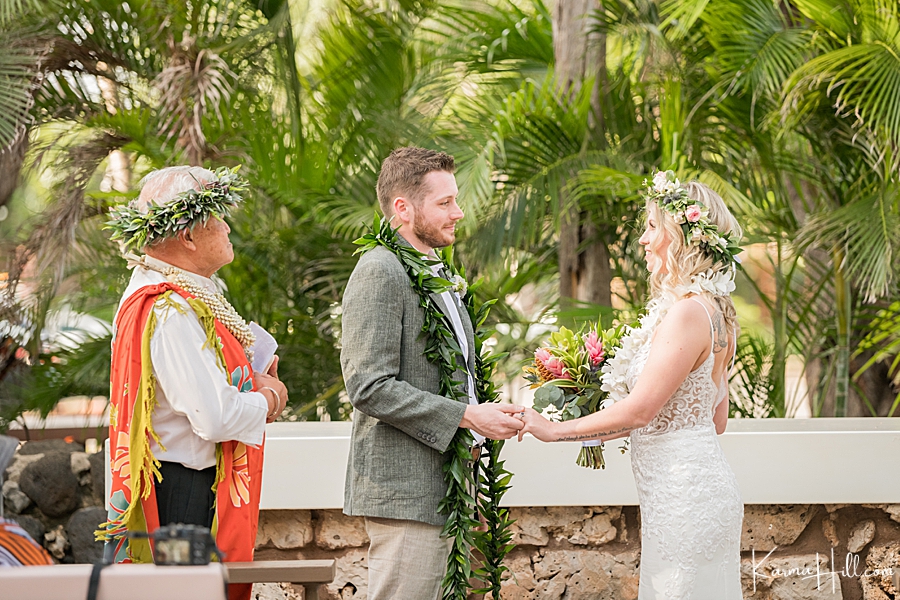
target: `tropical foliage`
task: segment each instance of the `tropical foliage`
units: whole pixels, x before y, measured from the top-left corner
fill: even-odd
[[[735,383],[737,414],[781,417],[791,411],[788,364],[800,364],[817,415],[893,414],[898,408],[897,319],[900,224],[900,8],[889,0],[594,0],[583,45],[603,60],[574,87],[560,65],[558,15],[540,0],[513,1],[299,0],[203,0],[179,1],[0,0],[0,212],[8,284],[0,302],[0,418],[10,419],[29,406],[49,410],[54,393],[95,393],[106,380],[96,351],[104,344],[101,330],[86,345],[52,343],[46,325],[68,309],[109,321],[128,274],[99,226],[111,206],[133,195],[136,182],[152,169],[171,164],[240,165],[251,186],[246,208],[231,220],[237,260],[220,272],[235,308],[271,329],[282,345],[282,375],[291,391],[294,418],[346,418],[337,359],[341,292],[354,263],[351,243],[371,221],[377,168],[393,146],[411,143],[444,149],[455,155],[466,218],[457,251],[472,280],[482,275],[481,298],[496,297],[494,351],[511,351],[507,364],[496,367],[514,387],[524,353],[557,321],[631,319],[647,293],[637,238],[643,180],[653,169],[674,170],[680,179],[699,178],[720,192],[745,225],[745,275],[738,282],[741,307],[758,306],[762,316],[742,335]],[[602,288],[582,295],[560,263],[596,252],[607,270]]]

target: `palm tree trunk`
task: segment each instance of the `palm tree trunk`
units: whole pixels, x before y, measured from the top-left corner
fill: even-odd
[[[783,268],[783,241],[779,238],[776,243],[776,251],[777,259],[774,270],[775,293],[772,319],[773,323],[774,343],[773,360],[770,380],[772,384],[772,394],[771,403],[773,407],[775,417],[786,417],[786,385],[787,335],[787,311],[785,278]]]
[[[0,206],[6,205],[19,183],[19,177],[24,161],[29,144],[29,137],[27,131],[23,128],[21,135],[8,147],[4,149],[0,149]]]
[[[282,34],[283,46],[279,54],[284,62],[284,69],[288,79],[289,94],[292,108],[291,122],[292,134],[298,148],[298,156],[303,156],[305,141],[302,129],[303,108],[302,97],[302,88],[299,71],[296,61],[296,43],[294,38],[293,23],[291,16],[291,3],[287,2],[284,8],[286,12],[286,22]]]
[[[586,79],[593,78],[592,106],[590,127],[593,140],[603,139],[604,121],[599,99],[605,82],[605,36],[590,32],[590,14],[599,9],[599,0],[557,0],[553,22],[555,73],[565,99],[578,91]],[[610,286],[612,276],[609,251],[589,215],[579,209],[564,190],[560,194],[560,224],[558,248],[561,304],[566,307],[573,300],[608,306],[612,305]]]
[[[837,340],[835,363],[835,392],[834,417],[845,417],[849,390],[849,372],[852,299],[849,279],[845,271],[845,255],[842,249],[837,249],[832,252],[832,256],[835,272],[835,293]]]
[[[599,239],[596,227],[588,220],[588,216],[572,207],[565,214],[560,226],[559,258],[561,302],[565,305],[572,299],[579,301],[611,307],[611,293],[610,284],[612,277],[609,251],[604,242]]]

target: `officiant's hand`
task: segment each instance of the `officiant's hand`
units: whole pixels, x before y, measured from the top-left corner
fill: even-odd
[[[498,440],[505,440],[514,437],[523,426],[523,422],[512,415],[521,414],[524,409],[519,406],[508,404],[486,403],[477,405],[468,405],[459,426],[468,428],[487,438]]]
[[[518,431],[518,441],[522,440],[525,433],[531,433],[533,436],[541,441],[548,442],[553,441],[556,439],[551,431],[555,424],[550,422],[539,413],[532,408],[525,408],[522,417],[524,427]]]
[[[273,358],[272,362],[266,372],[269,375],[273,377],[278,378],[277,368],[279,363],[279,357],[276,353]]]
[[[288,393],[284,384],[277,378],[268,373],[253,372],[257,391],[263,394],[267,401],[268,407],[266,422],[271,424],[282,413],[285,408],[288,401]],[[277,365],[277,359],[270,370]]]

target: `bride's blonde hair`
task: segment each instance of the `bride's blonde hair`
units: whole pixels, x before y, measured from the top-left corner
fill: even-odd
[[[710,255],[698,245],[687,243],[682,228],[670,213],[659,206],[656,200],[649,200],[647,204],[647,212],[653,211],[665,233],[671,241],[667,251],[665,273],[653,272],[649,278],[652,299],[670,295],[678,300],[686,294],[685,288],[690,285],[692,277],[708,271],[712,274],[732,269],[733,265],[714,261]],[[732,234],[739,239],[742,235],[741,228],[723,200],[716,192],[706,185],[695,181],[680,184],[686,190],[689,198],[703,204],[709,211],[708,220],[718,228],[720,235]],[[736,310],[730,296],[716,296],[704,290],[702,295],[717,305],[724,317],[729,329],[733,329],[737,324]]]

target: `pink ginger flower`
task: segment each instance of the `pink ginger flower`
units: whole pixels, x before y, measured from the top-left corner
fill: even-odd
[[[563,361],[550,353],[548,349],[544,348],[538,348],[535,352],[535,358],[550,372],[553,377],[572,380],[572,378],[566,371]]]
[[[604,351],[602,341],[600,341],[596,332],[591,330],[584,338],[584,345],[593,366],[597,366],[603,361],[604,355]]]
[[[535,358],[539,361],[546,366],[547,362],[551,359],[551,355],[546,348],[538,348],[535,352]]]
[[[702,210],[699,206],[695,205],[690,205],[685,210],[685,216],[688,221],[694,223],[700,220],[702,214]]]
[[[554,357],[550,357],[544,364],[547,369],[557,378],[565,378],[565,369],[564,364],[560,358]]]

